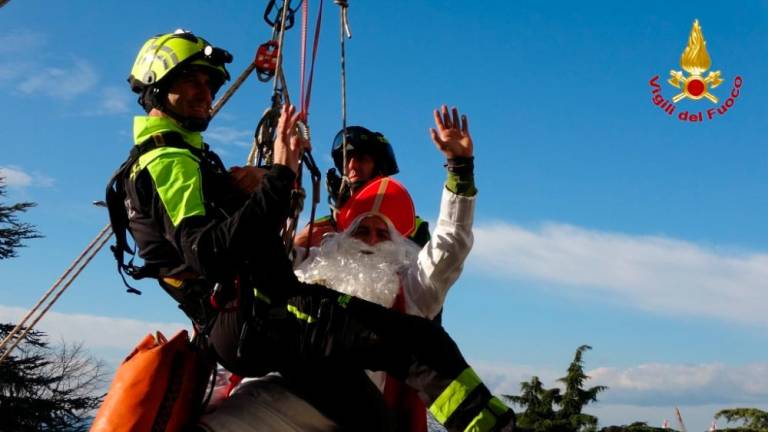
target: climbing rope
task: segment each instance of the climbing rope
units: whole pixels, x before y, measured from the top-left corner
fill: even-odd
[[[0,350],[10,343],[10,344],[0,357],[0,364],[4,361],[18,344],[25,338],[28,333],[44,316],[52,306],[64,292],[74,281],[93,258],[103,247],[112,235],[111,227],[108,223],[87,246],[81,253],[32,308],[28,312],[9,334],[0,343]],[[40,309],[46,301],[58,288],[58,290],[55,294],[41,310]],[[25,327],[26,322],[34,316],[33,320]]]
[[[315,26],[314,38],[309,72],[305,84],[307,43],[309,12],[308,0],[304,0],[302,12],[302,40],[300,95],[301,112],[299,116],[305,130],[305,140],[311,143],[310,130],[308,124],[311,95],[314,71],[317,55],[323,11],[323,1],[320,0]],[[320,199],[320,186],[321,176],[320,171],[312,156],[311,152],[307,151],[302,158],[302,162],[307,168],[311,176],[312,190],[312,203],[308,231],[308,238],[312,238],[317,205]],[[296,226],[300,212],[296,212],[292,217],[293,227],[290,244],[287,248],[289,253],[292,249]],[[305,251],[305,259],[309,251],[309,247]]]
[[[223,106],[240,87],[255,69],[260,81],[265,82],[269,81],[274,75],[283,72],[276,67],[282,60],[280,46],[281,48],[284,38],[284,31],[290,29],[294,24],[294,17],[296,9],[290,9],[290,0],[286,0],[281,9],[280,18],[271,19],[269,16],[275,4],[275,0],[270,0],[264,12],[264,19],[273,29],[273,33],[269,41],[262,44],[258,47],[253,60],[231,85],[214,106],[211,111],[211,116],[214,117]],[[287,21],[287,25],[281,25]],[[275,39],[279,34],[279,40]],[[284,97],[287,98],[287,92]]]
[[[272,155],[277,125],[282,107],[286,104],[291,104],[285,80],[283,61],[283,46],[285,30],[290,26],[278,26],[282,21],[293,25],[295,12],[298,8],[291,9],[289,0],[285,0],[281,9],[281,18],[273,20],[266,18],[274,7],[274,2],[270,1],[265,12],[265,21],[273,27],[273,41],[278,50],[274,62],[274,74],[273,93],[270,107],[266,109],[256,128],[251,148],[246,163],[253,166],[266,166],[272,164]],[[311,142],[310,129],[308,125],[309,109],[314,70],[318,48],[323,6],[321,1],[315,26],[314,40],[311,61],[308,75],[306,70],[307,46],[307,38],[309,26],[309,1],[305,0],[301,2],[302,8],[302,26],[300,67],[299,120],[297,124],[297,133],[305,142]],[[299,162],[298,173],[291,195],[291,211],[282,230],[282,237],[287,253],[291,253],[299,215],[303,209],[306,194],[302,187],[302,175],[304,166],[309,170],[313,184],[312,219],[314,219],[317,203],[319,203],[320,173],[310,151],[305,151]],[[310,231],[312,226],[310,221]]]
[[[283,46],[286,28],[288,26],[281,25],[279,32],[277,56],[276,64],[275,79],[273,86],[273,92],[276,93],[280,92],[283,104],[290,104],[290,100],[283,72]],[[285,23],[290,11],[290,0],[285,0],[283,5],[280,23]]]
[[[341,201],[342,194],[349,182],[348,174],[347,145],[347,138],[346,134],[347,124],[347,107],[346,84],[346,57],[345,42],[347,38],[351,39],[352,35],[349,27],[348,10],[349,5],[347,0],[333,0],[340,8],[340,58],[341,80],[341,105],[342,127],[342,156],[343,164],[342,181],[338,190],[337,203]]]
[[[257,66],[257,62],[258,54],[254,59],[238,77],[230,86],[217,102],[216,102],[211,110],[211,118],[213,118],[220,110],[223,106],[240,87]]]
[[[252,166],[270,165],[272,161],[272,146],[274,142],[275,133],[282,105],[286,103],[291,103],[283,72],[283,44],[286,30],[293,26],[295,10],[290,8],[290,0],[285,0],[280,11],[279,18],[270,19],[269,15],[274,7],[275,0],[270,0],[264,15],[264,19],[273,29],[271,42],[275,43],[277,52],[274,61],[274,71],[269,78],[274,79],[273,86],[273,93],[270,107],[266,109],[256,128],[251,148],[246,160],[246,164]]]

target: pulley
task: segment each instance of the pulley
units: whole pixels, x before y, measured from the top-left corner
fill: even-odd
[[[276,40],[271,40],[262,44],[258,47],[255,59],[255,66],[258,79],[263,82],[267,82],[274,77],[276,71],[277,65],[279,46],[279,42]]]

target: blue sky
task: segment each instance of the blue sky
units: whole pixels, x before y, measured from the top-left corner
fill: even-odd
[[[767,68],[768,2],[674,2],[475,2],[395,1],[391,2],[349,2],[353,38],[347,42],[349,122],[383,132],[395,146],[402,180],[413,194],[418,212],[428,220],[436,219],[443,173],[441,158],[427,137],[432,109],[442,103],[455,104],[468,114],[476,148],[478,198],[475,247],[463,276],[447,297],[445,326],[498,392],[517,393],[519,382],[535,374],[552,386],[580,344],[593,345],[585,360],[595,382],[612,387],[593,410],[606,425],[641,420],[658,425],[679,405],[691,430],[704,430],[717,409],[740,404],[768,408],[768,322],[763,306],[768,303],[768,197],[768,149],[764,143],[767,90],[761,75]],[[131,117],[141,112],[125,81],[138,48],[149,36],[181,27],[195,32],[234,53],[233,75],[239,74],[271,32],[261,20],[265,1],[68,2],[64,8],[29,0],[10,2],[0,10],[0,93],[3,99],[0,168],[9,181],[9,200],[39,203],[23,219],[36,224],[46,238],[29,242],[19,258],[0,262],[0,318],[8,321],[33,304],[107,221],[105,212],[89,204],[103,196],[105,182],[130,149]],[[56,305],[43,327],[68,339],[84,339],[101,357],[117,360],[148,330],[182,325],[185,319],[151,282],[139,282],[143,297],[125,294],[109,254],[102,252]],[[724,102],[738,74],[745,83],[727,115],[699,124],[683,123],[652,104],[650,80],[657,74],[666,100],[677,92],[665,82],[671,68],[677,70],[694,18],[700,21],[714,70],[720,70],[725,82],[711,92]],[[325,172],[331,139],[340,126],[338,7],[327,2],[310,115],[316,159]],[[208,129],[207,140],[230,165],[245,163],[253,128],[269,102],[270,88],[251,77]],[[298,96],[299,26],[287,34],[286,72],[293,98]],[[682,100],[675,110],[703,111],[714,106],[711,102]]]

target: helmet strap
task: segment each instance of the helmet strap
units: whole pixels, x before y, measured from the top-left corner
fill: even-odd
[[[194,132],[201,132],[206,130],[211,119],[210,117],[204,119],[189,117],[184,117],[177,113],[167,106],[166,101],[167,90],[157,86],[151,86],[146,89],[139,98],[139,102],[144,108],[146,112],[150,112],[154,107],[161,111],[166,115],[176,121],[179,125],[188,130]]]

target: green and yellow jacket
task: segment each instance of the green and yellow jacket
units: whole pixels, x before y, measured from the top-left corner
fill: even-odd
[[[289,211],[290,192],[296,175],[286,166],[274,165],[264,178],[262,187],[250,195],[241,191],[234,185],[220,160],[203,142],[201,134],[185,130],[168,118],[141,116],[134,119],[134,145],[149,145],[150,149],[142,154],[123,180],[126,193],[125,207],[128,213],[129,228],[137,244],[139,253],[151,275],[160,278],[192,273],[213,281],[227,281],[246,268],[255,268],[247,264],[261,260],[259,267],[284,270],[268,272],[275,275],[292,275],[290,262],[284,253],[278,232]],[[280,282],[269,280],[269,286]]]

